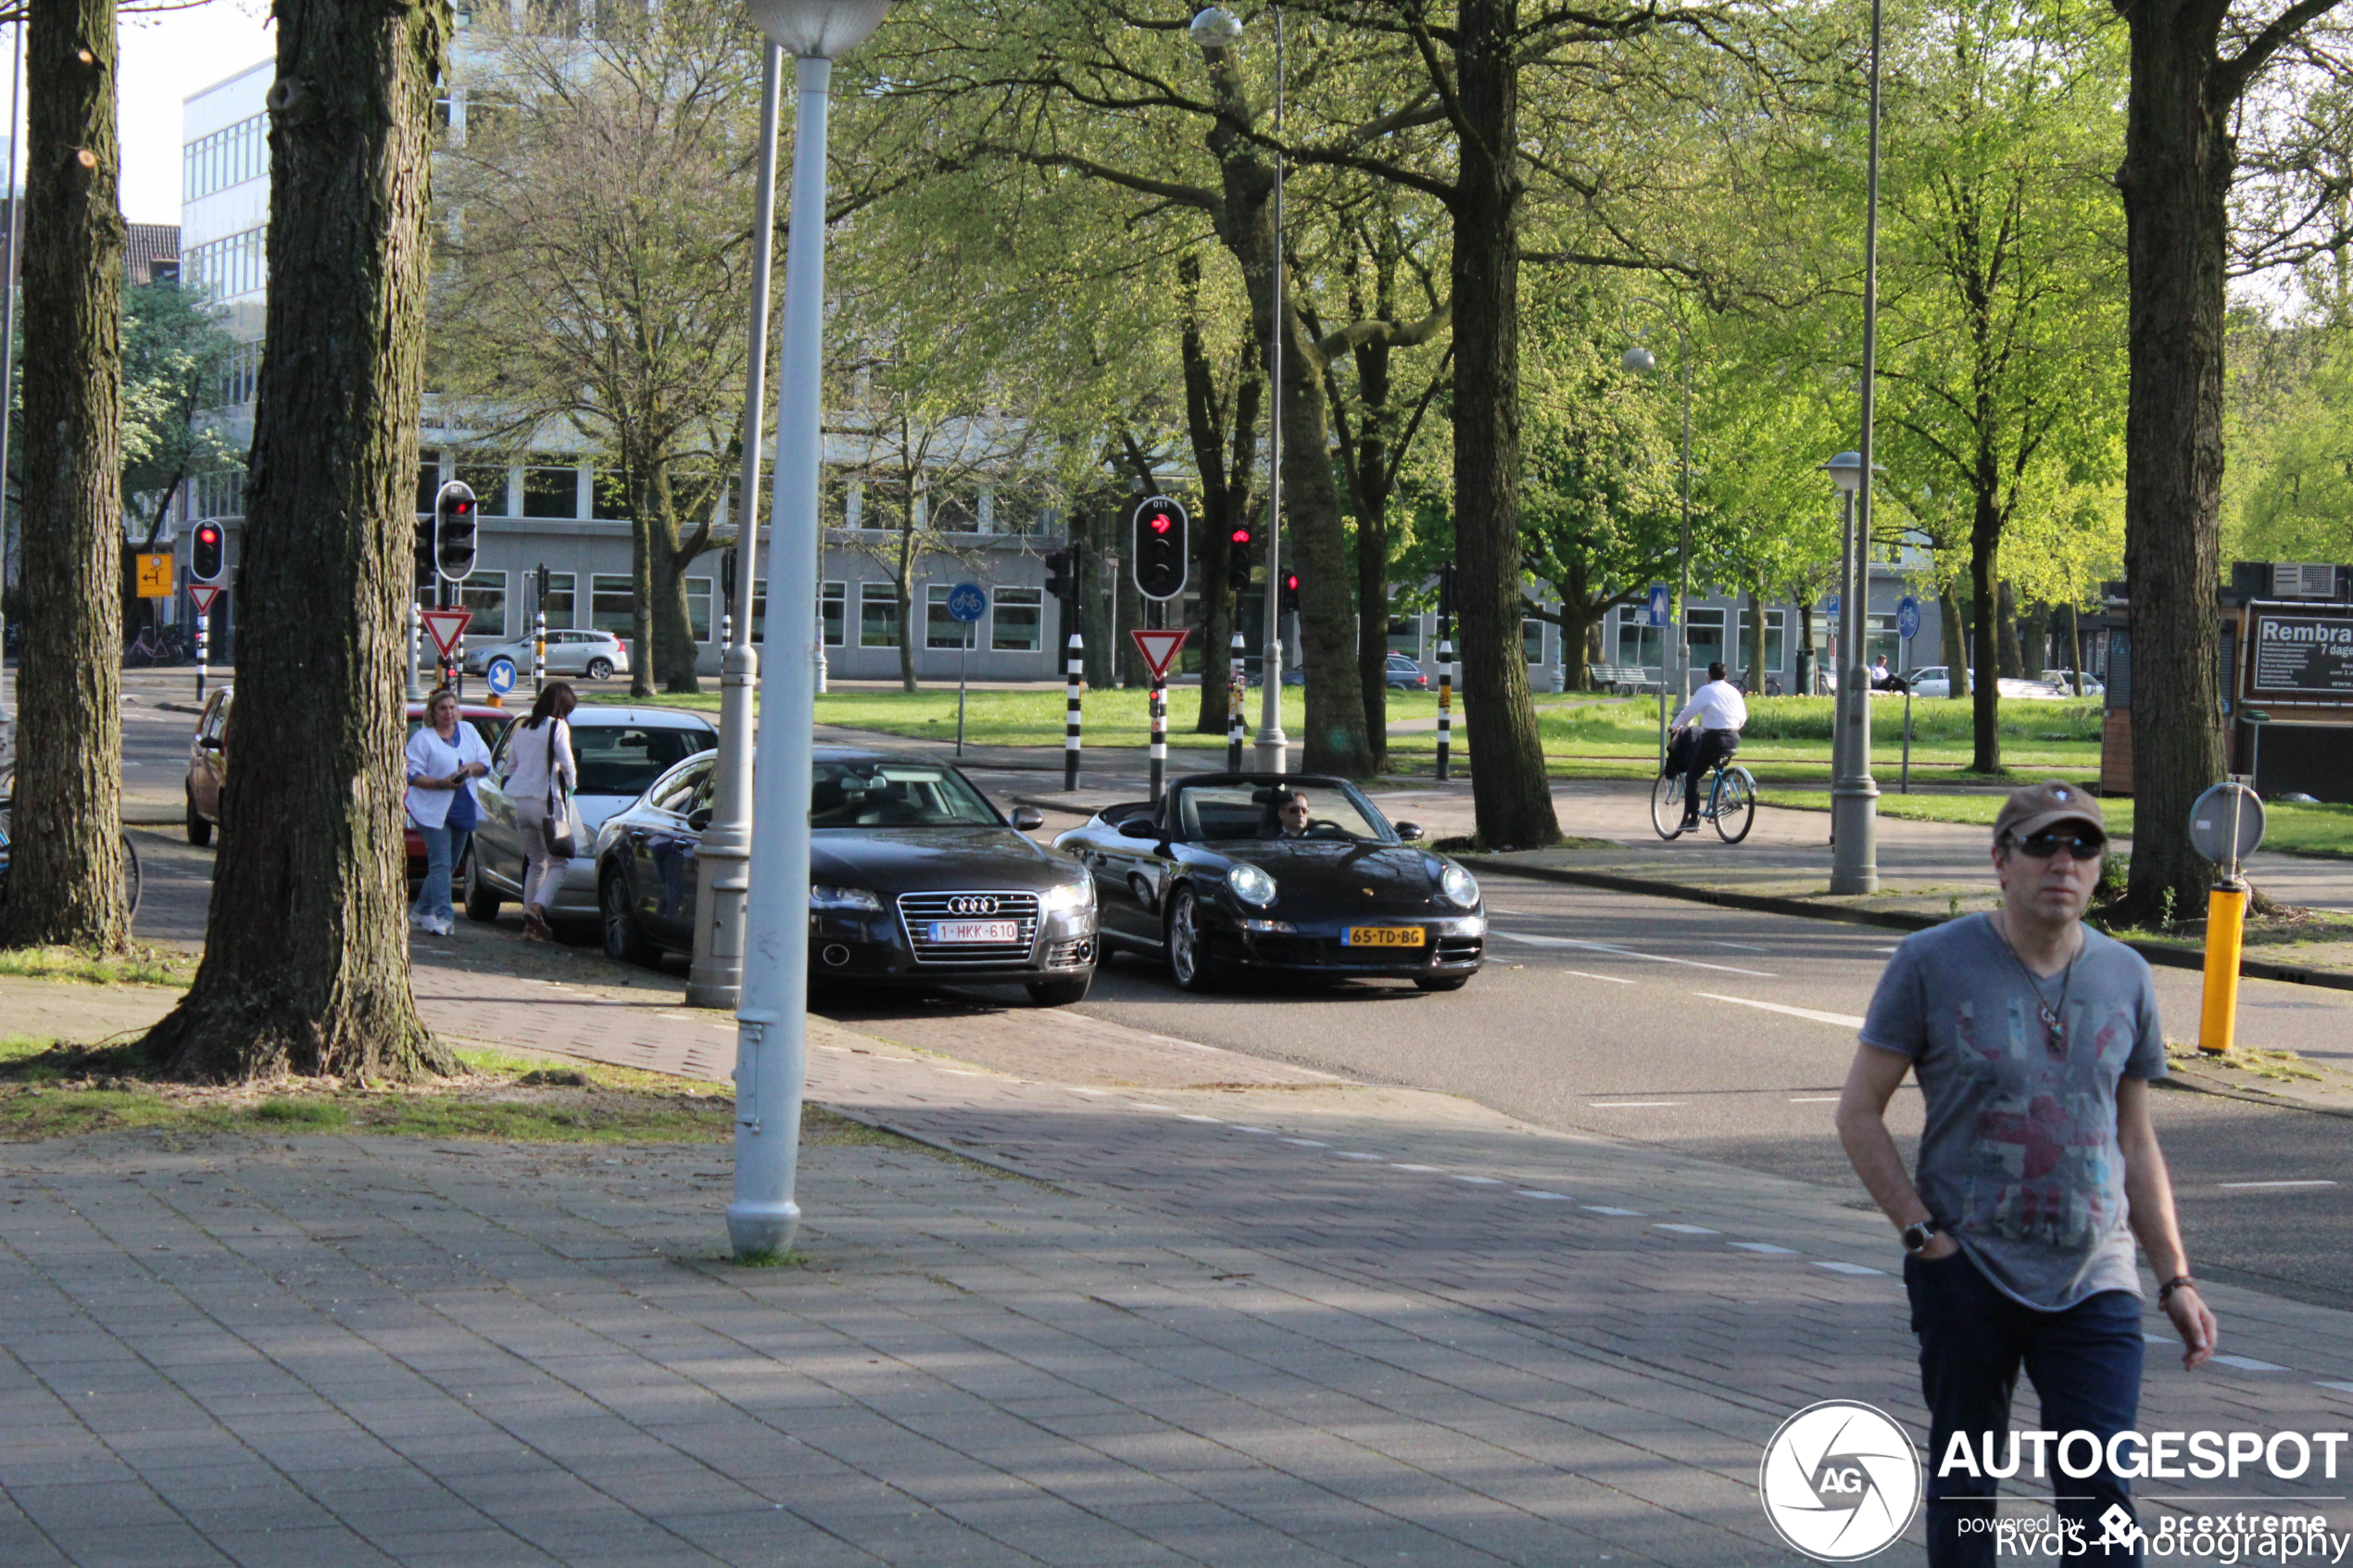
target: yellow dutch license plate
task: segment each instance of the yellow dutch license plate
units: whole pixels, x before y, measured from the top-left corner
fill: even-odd
[[[1346,944],[1352,946],[1400,947],[1420,947],[1426,945],[1426,932],[1419,926],[1397,927],[1348,927],[1346,934]]]

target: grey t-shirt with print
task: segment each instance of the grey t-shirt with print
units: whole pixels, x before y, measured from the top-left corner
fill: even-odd
[[[1860,1035],[1864,1043],[1912,1058],[1927,1112],[1914,1179],[1924,1203],[1998,1289],[2031,1308],[2062,1311],[2100,1291],[2140,1290],[2117,1130],[2116,1088],[2120,1075],[2154,1081],[2166,1075],[2163,1042],[2150,969],[2139,953],[2086,927],[2063,1002],[2064,1051],[2051,1048],[2039,1009],[2060,1004],[2060,980],[2045,978],[2040,997],[1989,917],[1980,913],[1915,934],[1900,945],[1881,980]]]

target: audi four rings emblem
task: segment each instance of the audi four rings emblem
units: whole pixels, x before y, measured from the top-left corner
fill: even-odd
[[[999,906],[997,898],[990,897],[959,897],[949,900],[949,912],[960,915],[981,915],[996,913]]]

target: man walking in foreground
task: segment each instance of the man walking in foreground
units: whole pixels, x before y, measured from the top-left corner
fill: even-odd
[[[2189,1275],[2165,1165],[2150,1119],[2147,1085],[2167,1073],[2153,984],[2141,956],[2082,924],[2107,844],[2099,803],[2073,785],[2049,782],[2015,792],[1997,814],[1992,856],[2003,907],[1910,935],[1889,962],[1869,1011],[1836,1115],[1841,1140],[1861,1180],[1904,1237],[1905,1277],[1931,1425],[1927,1523],[1931,1568],[1994,1562],[1995,1469],[2012,1473],[2009,1406],[2021,1364],[2041,1398],[2041,1429],[2109,1436],[2135,1425],[2145,1348],[2136,1236],[2193,1370],[2213,1354],[2218,1326]],[[2104,1514],[2132,1508],[2128,1481],[2105,1469],[2085,1481],[2064,1480],[2057,1507],[2082,1551],[2106,1559]],[[1916,1172],[1907,1175],[1883,1115],[1907,1070],[1917,1073],[1926,1111]],[[1958,1433],[1977,1462],[1941,1474]]]

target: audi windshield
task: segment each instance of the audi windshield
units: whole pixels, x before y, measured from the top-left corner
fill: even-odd
[[[819,762],[813,771],[811,825],[817,829],[846,829],[1004,825],[993,808],[955,771],[941,766],[887,761]]]

